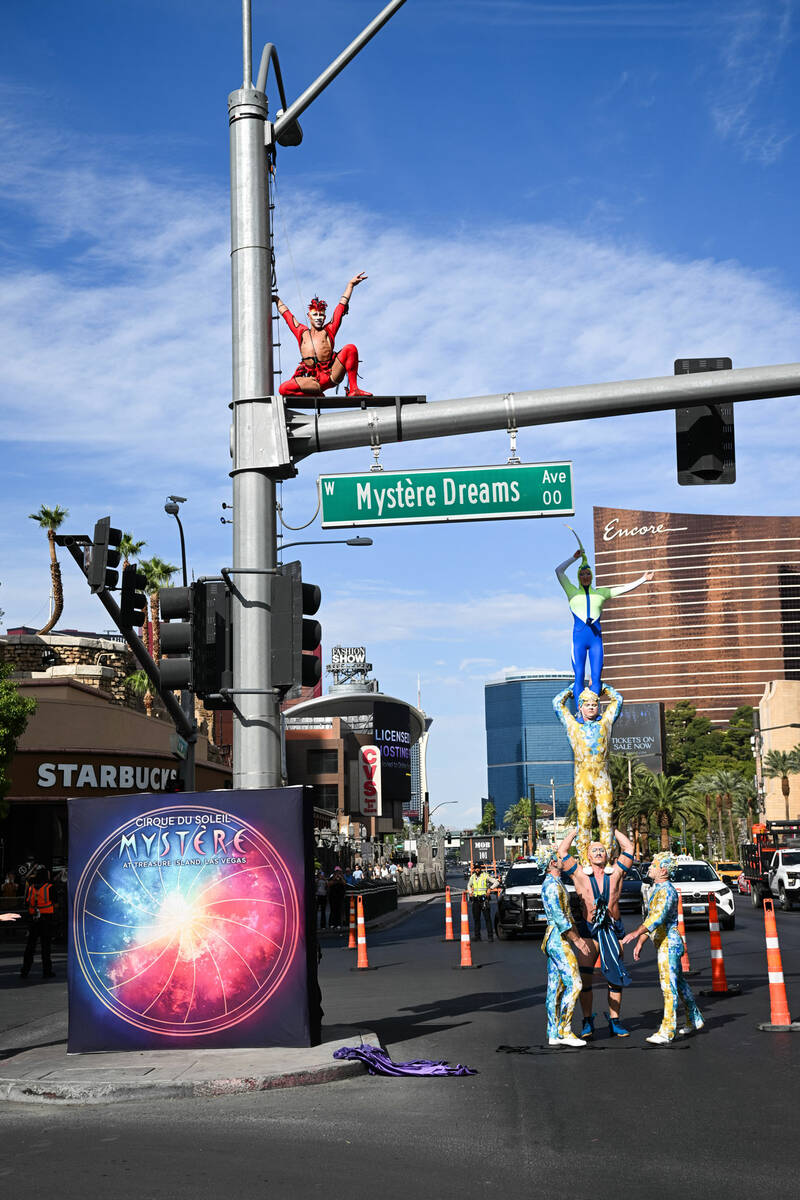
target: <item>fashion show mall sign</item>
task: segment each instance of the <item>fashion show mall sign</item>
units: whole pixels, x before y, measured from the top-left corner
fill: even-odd
[[[378,470],[360,474],[321,475],[318,480],[322,526],[328,528],[417,523],[432,523],[570,515],[574,514],[572,474],[572,463],[512,464],[491,466],[417,470],[406,472]]]

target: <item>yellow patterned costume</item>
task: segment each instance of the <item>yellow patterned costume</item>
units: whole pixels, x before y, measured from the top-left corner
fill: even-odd
[[[553,699],[553,707],[568,736],[574,754],[574,789],[578,815],[578,831],[576,839],[579,860],[582,865],[587,865],[593,813],[596,809],[599,828],[599,840],[603,843],[610,863],[614,844],[612,814],[613,792],[608,770],[608,763],[611,729],[622,708],[623,697],[607,683],[603,690],[612,700],[601,717],[591,721],[578,720],[567,709],[567,699],[573,691],[571,685]]]

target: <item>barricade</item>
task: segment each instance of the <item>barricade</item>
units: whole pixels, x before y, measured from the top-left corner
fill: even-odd
[[[451,891],[448,885],[445,890],[445,936],[444,940],[449,942],[455,940],[452,917],[451,896]]]
[[[357,947],[358,955],[356,967],[350,969],[359,971],[375,969],[370,967],[368,961],[364,915],[363,897],[359,894],[357,897]]]
[[[719,997],[737,995],[741,992],[738,984],[728,985],[726,975],[719,926],[718,909],[714,893],[708,893],[708,911],[712,976],[712,988],[708,990],[701,990],[699,994],[705,996],[715,996]]]
[[[684,976],[689,976],[697,973],[690,970],[690,959],[688,949],[688,941],[686,935],[682,897],[680,892],[678,892],[678,930],[684,946],[684,952],[681,959],[681,965]]]
[[[356,898],[352,894],[349,898],[349,932],[348,949],[356,949],[357,945],[356,936]]]
[[[461,927],[460,932],[461,954],[460,962],[459,966],[453,969],[474,969],[472,958],[469,924],[467,898],[467,893],[462,891],[461,904]]]
[[[800,1031],[800,1022],[792,1022],[789,1011],[776,923],[773,900],[765,898],[763,902],[770,1003],[770,1023],[758,1023],[757,1027],[763,1031]]]

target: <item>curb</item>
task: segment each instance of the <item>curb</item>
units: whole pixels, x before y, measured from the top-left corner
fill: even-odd
[[[397,910],[385,916],[377,917],[366,923],[367,933],[378,932],[392,928],[410,917],[421,908],[444,896],[443,892],[423,896],[417,903],[398,906]],[[317,941],[320,946],[336,946],[339,941],[344,941],[348,936],[348,926],[344,926],[332,936],[327,930],[317,930]]]
[[[332,1059],[333,1050],[354,1040],[380,1048],[377,1033],[352,1029],[337,1038],[318,1047],[300,1048],[295,1051],[298,1056],[319,1051],[330,1054],[328,1060],[281,1070],[251,1069],[227,1076],[168,1078],[137,1082],[122,1079],[118,1082],[108,1079],[109,1067],[98,1064],[97,1069],[103,1078],[76,1081],[58,1077],[59,1067],[69,1071],[77,1060],[97,1059],[96,1055],[67,1056],[63,1045],[51,1052],[52,1066],[38,1051],[24,1051],[0,1064],[0,1102],[23,1104],[56,1104],[62,1106],[92,1105],[147,1100],[206,1098],[320,1084],[362,1075],[365,1067],[360,1061]],[[24,1054],[32,1055],[30,1075],[40,1071],[46,1078],[3,1078],[3,1070],[12,1062],[25,1067]],[[157,1069],[160,1051],[145,1052],[141,1056]],[[193,1054],[202,1072],[202,1050]],[[233,1051],[241,1056],[269,1051]],[[276,1048],[284,1056],[293,1052],[288,1048]]]

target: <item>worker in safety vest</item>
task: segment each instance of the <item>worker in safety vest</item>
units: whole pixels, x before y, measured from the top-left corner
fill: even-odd
[[[486,925],[488,940],[493,941],[494,933],[491,918],[491,893],[498,885],[498,881],[488,873],[483,862],[478,862],[469,878],[467,889],[468,895],[471,899],[473,920],[473,941],[481,941],[481,916],[483,916]]]
[[[54,976],[51,959],[51,943],[53,934],[55,909],[52,893],[52,886],[49,881],[49,872],[41,866],[26,887],[25,904],[29,921],[29,934],[24,953],[21,977],[26,978],[30,972],[33,962],[37,941],[41,942],[42,969],[44,978],[50,978]]]

